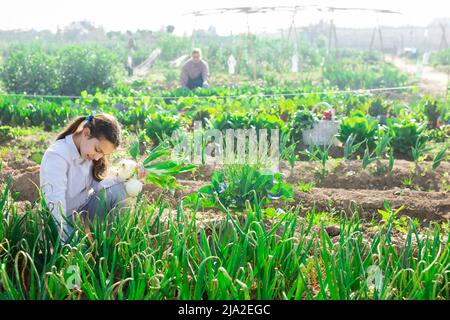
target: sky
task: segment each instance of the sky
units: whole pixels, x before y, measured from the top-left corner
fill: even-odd
[[[184,1],[166,0],[160,1],[136,0],[1,0],[0,7],[0,30],[23,29],[49,30],[56,31],[57,27],[63,27],[73,21],[88,20],[99,26],[103,26],[107,30],[134,30],[141,29],[156,30],[167,25],[174,25],[176,34],[188,34],[197,29],[206,29],[213,24],[219,34],[226,34],[244,32],[249,28],[253,32],[273,32],[282,28],[288,29],[293,19],[293,13],[281,12],[266,14],[254,14],[247,16],[243,14],[227,14],[196,17],[188,13],[193,11],[216,8],[248,6],[301,5],[320,5],[325,6],[382,9],[387,9],[401,12],[401,14],[382,14],[378,16],[378,22],[382,25],[410,25],[425,26],[435,18],[450,17],[450,0],[429,0],[425,1],[411,0],[280,0],[198,0]],[[377,23],[376,14],[362,11],[342,12],[335,12],[333,17],[337,27],[374,27]],[[296,27],[318,22],[322,20],[329,21],[332,17],[329,12],[322,12],[312,9],[297,12],[294,19]]]

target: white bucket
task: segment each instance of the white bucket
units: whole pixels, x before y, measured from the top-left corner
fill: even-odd
[[[320,120],[313,129],[303,130],[302,133],[303,141],[305,145],[336,145],[338,142],[336,136],[338,133],[340,124],[338,121],[330,120]]]

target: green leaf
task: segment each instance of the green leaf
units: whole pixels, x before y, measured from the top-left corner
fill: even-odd
[[[443,160],[444,160],[446,152],[448,148],[448,145],[446,145],[437,153],[433,160],[432,169],[434,171],[438,168],[442,161]]]
[[[31,160],[40,165],[41,164],[44,153],[42,152],[36,152],[31,155]]]
[[[130,156],[136,161],[139,155],[139,141],[135,140],[131,145],[129,151]]]

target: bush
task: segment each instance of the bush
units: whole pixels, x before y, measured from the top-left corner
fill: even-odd
[[[58,72],[56,66],[56,59],[42,52],[35,50],[27,51],[23,50],[12,53],[6,60],[4,66],[1,71],[1,78],[7,91],[20,94],[53,94],[58,93]]]
[[[97,47],[70,46],[63,49],[58,52],[58,71],[60,78],[59,93],[66,95],[78,95],[85,90],[89,93],[95,93],[96,88],[103,90],[114,85],[115,67],[117,64],[116,57],[105,49]]]
[[[336,86],[341,90],[351,88],[351,89],[368,88],[376,88],[395,87],[405,85],[408,80],[408,76],[402,73],[396,68],[390,64],[386,63],[381,66],[377,65],[369,65],[367,68],[364,63],[357,61],[352,61],[350,62],[344,60],[340,62],[329,62],[326,66],[323,72],[323,79],[331,85]]]
[[[1,71],[1,77],[8,92],[34,94],[47,94],[78,95],[85,90],[91,93],[95,93],[96,87],[102,90],[112,86],[114,82],[115,70],[117,63],[116,57],[107,50],[99,47],[81,46],[69,46],[60,50],[55,54],[48,54],[36,49],[24,49],[16,51],[10,54],[5,61],[5,64]]]
[[[446,49],[433,54],[431,57],[431,61],[432,65],[437,66],[441,65],[445,66],[449,66],[450,64],[450,49]]]

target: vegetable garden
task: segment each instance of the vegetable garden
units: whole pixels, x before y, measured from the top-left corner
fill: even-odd
[[[375,54],[342,51],[337,62],[327,55],[319,69],[321,77],[282,82],[268,76],[250,84],[228,84],[218,83],[192,91],[151,85],[147,79],[123,83],[115,78],[114,67],[100,68],[115,59],[104,49],[97,49],[96,62],[83,69],[85,74],[95,73],[99,77],[88,84],[75,73],[87,49],[74,46],[63,49],[56,55],[33,52],[28,60],[20,53],[11,54],[2,71],[5,93],[0,95],[0,299],[400,299],[449,299],[450,295],[450,175],[450,98],[427,96],[406,76]],[[101,223],[75,220],[68,243],[61,245],[56,225],[39,190],[39,166],[43,153],[59,131],[73,118],[93,112],[113,114],[123,126],[124,145],[109,159],[116,168],[130,165],[124,158],[142,163],[147,172],[143,188],[124,210]],[[271,140],[269,147],[278,146],[276,170],[267,170],[270,161],[263,154],[251,162],[251,152],[242,161],[222,162],[218,159],[220,141],[205,134],[209,130],[223,133],[240,129],[254,132],[257,143],[268,139],[263,132],[277,132],[279,140]],[[19,65],[28,63],[54,73],[30,79],[27,93],[20,79]],[[329,128],[331,133],[326,144],[309,143],[318,125]],[[173,156],[182,140],[197,151],[198,159]],[[234,156],[239,148],[239,137],[224,143]],[[243,149],[250,150],[251,139],[247,136],[241,140]],[[129,187],[137,191],[142,186],[133,178]],[[312,59],[322,51],[304,53]],[[189,139],[200,136],[198,146]],[[123,171],[132,177],[134,168]],[[31,74],[43,74],[37,68]]]

